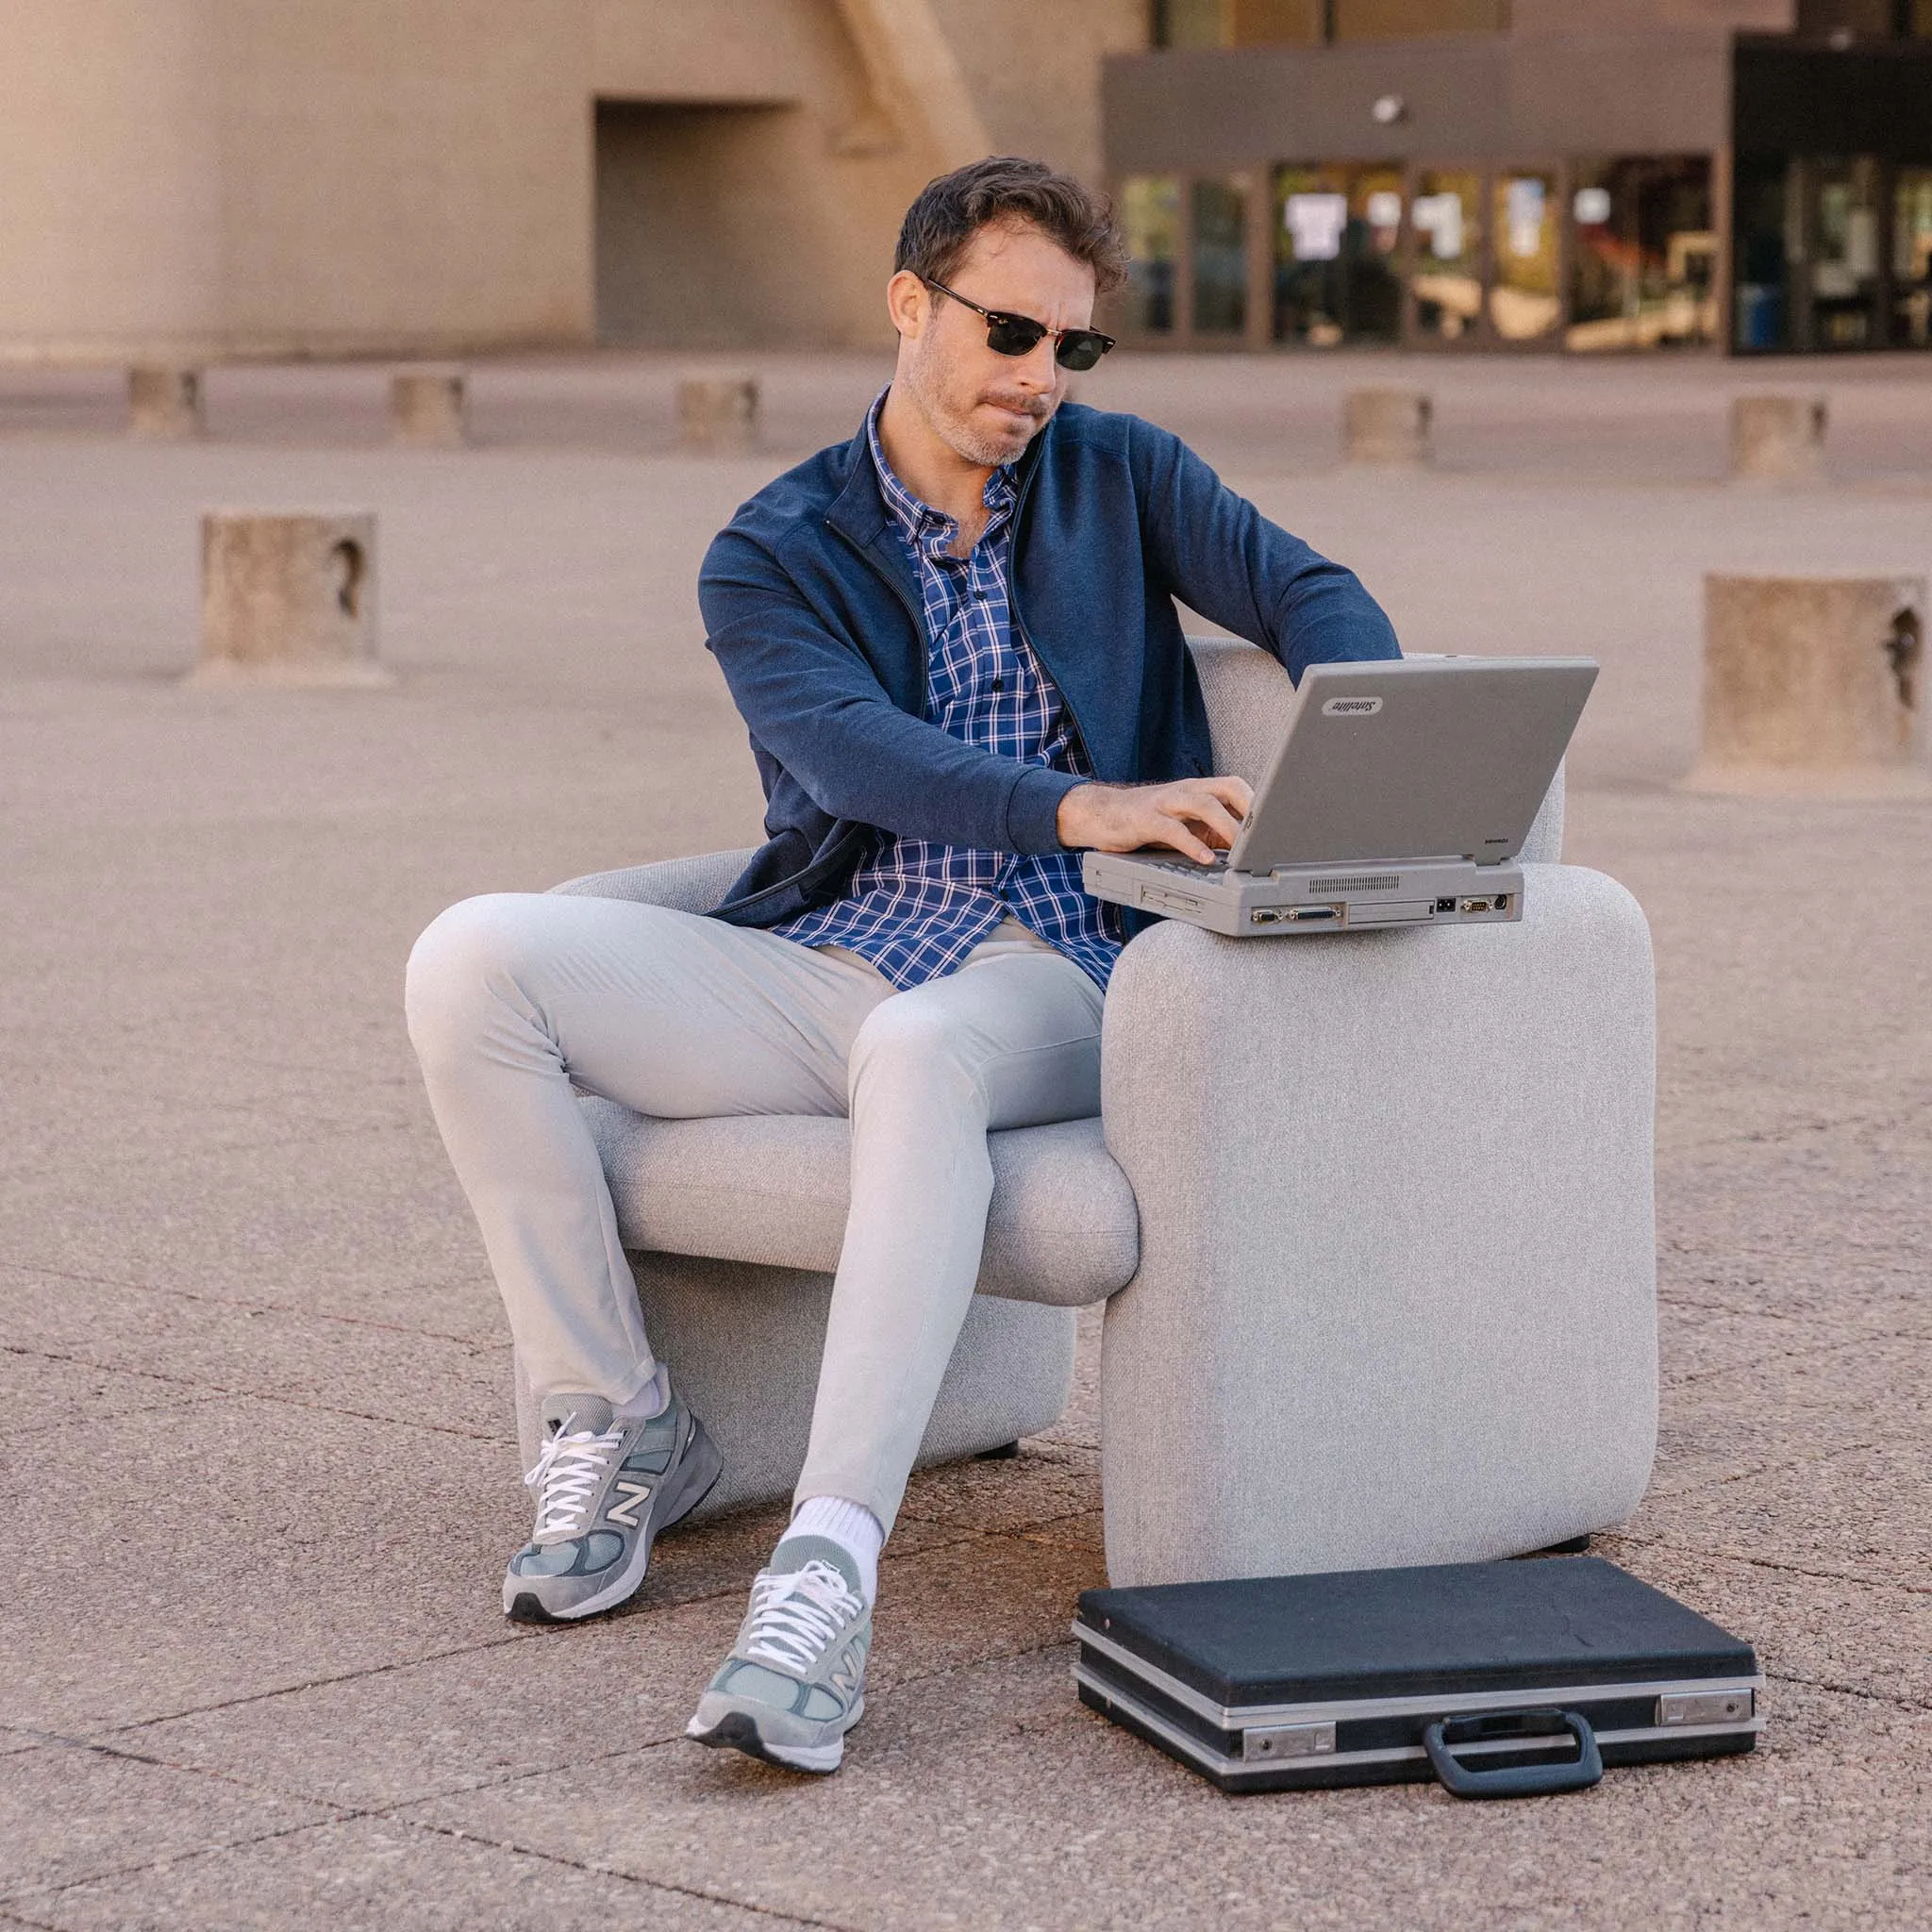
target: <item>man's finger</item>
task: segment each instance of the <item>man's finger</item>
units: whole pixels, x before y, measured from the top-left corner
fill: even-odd
[[[1209,789],[1220,802],[1240,817],[1244,817],[1252,804],[1253,790],[1246,780],[1235,774],[1216,774],[1198,781]]]
[[[1205,799],[1178,800],[1166,808],[1171,816],[1182,819],[1209,835],[1218,836],[1223,845],[1231,845],[1241,829],[1241,819],[1225,808],[1218,799],[1210,797]]]

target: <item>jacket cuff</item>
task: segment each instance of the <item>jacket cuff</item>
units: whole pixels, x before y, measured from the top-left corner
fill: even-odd
[[[1058,805],[1068,792],[1090,780],[1046,767],[1032,767],[1022,774],[1009,795],[1007,811],[1008,849],[1022,855],[1043,855],[1062,850],[1057,827]]]

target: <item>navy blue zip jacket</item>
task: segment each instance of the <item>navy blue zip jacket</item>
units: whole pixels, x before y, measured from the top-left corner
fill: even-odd
[[[780,476],[742,506],[707,552],[698,589],[708,641],[747,725],[767,800],[766,841],[714,916],[764,928],[841,896],[856,867],[887,833],[1010,853],[1057,851],[1058,802],[1080,779],[991,754],[954,738],[924,718],[928,649],[914,571],[886,509],[863,428]],[[1211,771],[1206,708],[1173,599],[1272,652],[1297,680],[1308,663],[1400,656],[1391,623],[1353,575],[1271,523],[1172,434],[1132,416],[1063,404],[1020,458],[1012,558],[1013,621],[1060,691],[1101,781],[1164,781]]]

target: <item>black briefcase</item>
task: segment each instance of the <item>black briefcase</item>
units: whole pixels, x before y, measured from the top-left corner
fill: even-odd
[[[1658,1591],[1598,1557],[1554,1558],[1092,1591],[1079,1596],[1074,1676],[1082,1701],[1231,1792],[1437,1779],[1460,1796],[1512,1796],[1580,1789],[1600,1779],[1604,1766],[1746,1753],[1756,1743],[1762,1680],[1752,1647]]]

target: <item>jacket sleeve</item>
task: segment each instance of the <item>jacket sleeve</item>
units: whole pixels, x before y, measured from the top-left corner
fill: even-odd
[[[1056,823],[1059,800],[1081,781],[1071,774],[1006,758],[979,749],[899,708],[862,655],[824,621],[768,551],[741,532],[727,529],[712,543],[700,575],[699,596],[711,650],[751,734],[833,819],[861,822],[895,835],[1004,852],[1036,854],[1060,850]]]
[[[1191,608],[1275,655],[1296,681],[1310,663],[1401,657],[1401,649],[1390,620],[1351,570],[1327,559],[1265,517],[1177,438],[1146,423],[1135,424],[1133,465],[1148,561],[1169,590]]]

